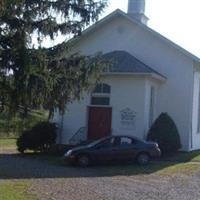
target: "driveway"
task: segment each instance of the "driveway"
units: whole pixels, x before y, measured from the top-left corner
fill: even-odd
[[[29,192],[36,195],[39,200],[118,200],[180,200],[178,199],[187,200],[200,200],[200,168],[190,173],[183,173],[182,171],[171,174],[160,174],[156,171],[162,170],[162,166],[157,166],[151,170],[152,166],[141,169],[137,166],[126,165],[122,166],[104,166],[85,169],[77,168],[72,168],[60,165],[50,163],[46,160],[41,160],[34,157],[23,157],[18,155],[14,152],[1,152],[0,157],[0,182],[24,180],[31,182],[31,187],[29,188]]]

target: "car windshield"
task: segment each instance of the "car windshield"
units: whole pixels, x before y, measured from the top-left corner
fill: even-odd
[[[107,138],[102,138],[100,139],[95,141],[87,145],[88,147],[92,147],[105,140],[105,139],[109,139]]]

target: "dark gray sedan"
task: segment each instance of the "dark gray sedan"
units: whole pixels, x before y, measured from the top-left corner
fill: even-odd
[[[101,162],[106,163],[114,161],[137,161],[139,164],[144,165],[148,163],[151,158],[158,157],[162,154],[157,143],[152,142],[148,142],[129,136],[110,136],[98,140],[86,145],[71,149],[64,154],[64,159],[70,164],[77,164],[80,166],[85,167],[93,163],[97,163]]]

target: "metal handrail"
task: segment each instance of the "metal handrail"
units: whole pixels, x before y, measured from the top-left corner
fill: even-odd
[[[75,141],[77,143],[81,142],[81,139],[80,139],[86,131],[86,127],[82,127],[69,139],[69,143],[72,144],[73,142],[73,145]]]

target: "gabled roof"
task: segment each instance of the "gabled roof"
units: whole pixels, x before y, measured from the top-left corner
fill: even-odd
[[[139,60],[129,53],[125,51],[112,51],[114,52],[107,53],[103,55],[103,58],[112,62],[112,66],[108,69],[104,71],[103,75],[127,75],[136,76],[151,77],[160,81],[165,81],[167,78],[150,67]]]
[[[143,73],[148,74],[154,73],[160,76],[161,76],[165,77],[150,67],[139,60],[129,53],[125,51],[112,51],[114,52],[107,53],[103,55],[103,58],[107,59],[112,61],[113,63],[112,67],[109,70],[109,72],[114,73],[134,73],[141,74]]]
[[[122,16],[124,17],[131,22],[138,25],[139,26],[157,37],[164,41],[168,44],[173,47],[186,56],[192,59],[192,60],[200,63],[200,58],[199,58],[185,49],[168,39],[159,33],[145,25],[135,20],[131,17],[130,17],[125,13],[119,9],[116,10],[102,19],[97,22],[93,25],[88,28],[84,31],[83,31],[82,35],[84,35],[94,30],[99,26],[105,23],[113,18],[117,16]],[[79,40],[82,37],[78,37],[73,39],[72,38],[71,42]]]

